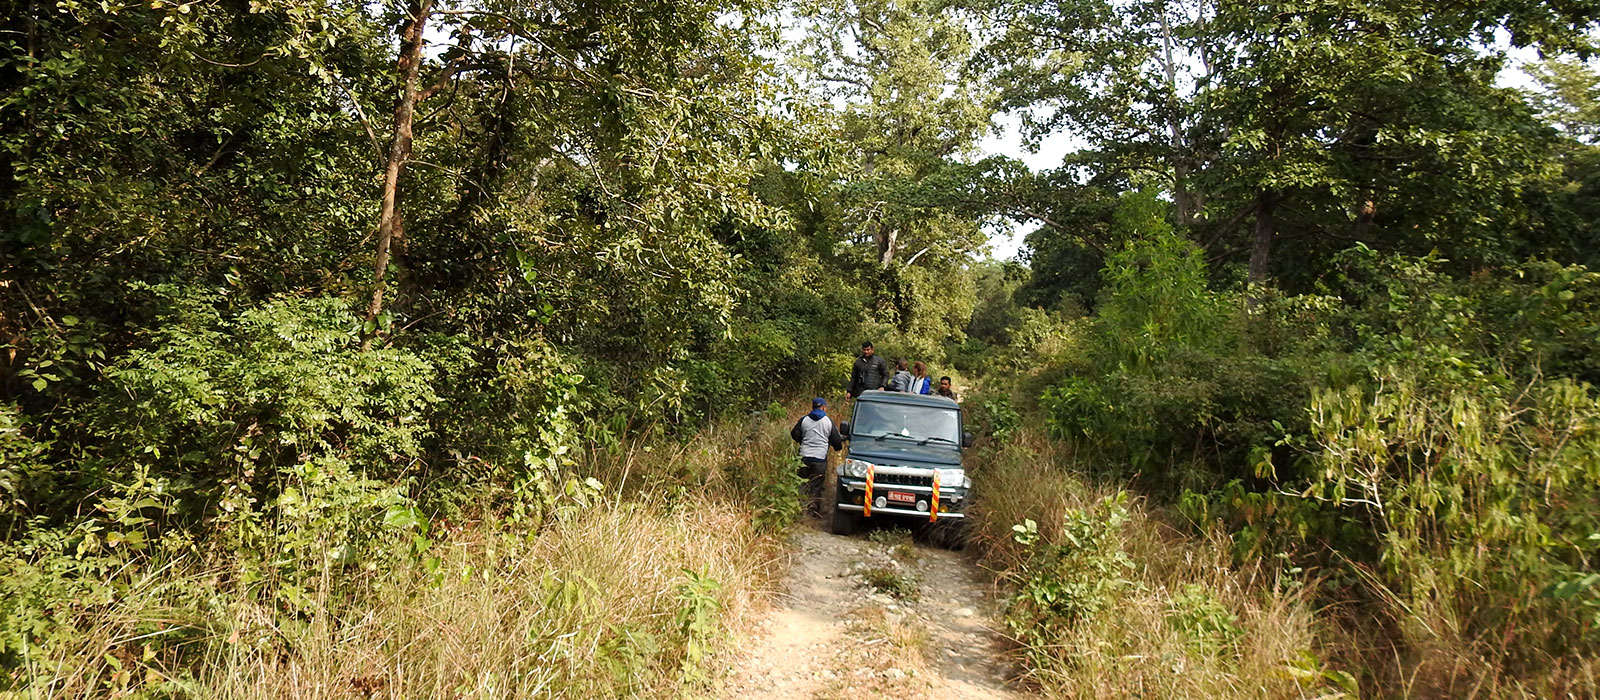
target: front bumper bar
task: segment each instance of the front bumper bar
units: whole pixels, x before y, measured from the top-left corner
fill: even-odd
[[[931,515],[927,512],[906,509],[887,507],[879,507],[873,506],[872,511],[873,516],[880,514],[903,515],[926,519]],[[956,519],[965,518],[964,513],[958,512],[941,511],[936,515],[940,519]],[[836,504],[837,509],[848,511],[864,511],[863,505]]]
[[[937,509],[937,513],[906,507],[898,507],[886,503],[882,506],[873,505],[868,509],[865,502],[866,481],[843,476],[838,483],[838,492],[835,501],[838,510],[864,512],[868,518],[880,514],[911,517],[925,519],[943,519],[948,520],[964,518],[962,511],[969,490],[940,486],[937,498],[933,498],[933,488],[929,486],[902,484],[879,484],[874,487],[878,491],[898,491],[918,494],[919,500]],[[921,474],[904,469],[905,473]]]

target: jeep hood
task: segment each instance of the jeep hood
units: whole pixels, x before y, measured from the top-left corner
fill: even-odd
[[[848,457],[875,463],[896,464],[933,468],[938,467],[960,467],[962,463],[962,452],[948,445],[932,445],[920,446],[913,442],[890,439],[882,441],[867,438],[858,442],[853,440],[847,453]]]

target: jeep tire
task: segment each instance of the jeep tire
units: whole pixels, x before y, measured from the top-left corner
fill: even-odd
[[[830,521],[830,532],[835,535],[847,536],[855,533],[859,528],[862,517],[859,513],[842,509],[834,501]]]
[[[829,530],[832,534],[849,536],[859,530],[862,518],[859,513],[842,510],[838,507],[840,483],[836,468],[830,468],[827,473],[825,483],[823,497],[828,505]]]

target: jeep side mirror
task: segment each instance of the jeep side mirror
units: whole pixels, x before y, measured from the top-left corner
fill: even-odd
[[[962,448],[971,447],[973,443],[973,435],[969,432],[963,432],[961,442]]]
[[[850,421],[844,421],[840,423],[839,430],[842,437],[849,438],[850,434]]]

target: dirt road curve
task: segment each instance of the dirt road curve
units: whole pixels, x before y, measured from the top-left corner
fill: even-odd
[[[875,698],[977,700],[1028,697],[1007,686],[1008,669],[1001,658],[997,624],[989,612],[993,608],[978,572],[960,555],[912,542],[908,533],[888,531],[850,538],[831,536],[810,522],[795,536],[787,588],[729,675],[720,696],[729,699],[850,699]]]

